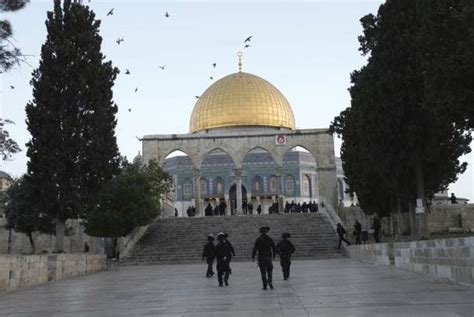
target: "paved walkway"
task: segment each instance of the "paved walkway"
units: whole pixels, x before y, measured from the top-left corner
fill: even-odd
[[[293,261],[291,280],[283,281],[279,264],[275,262],[274,279],[275,290],[262,291],[259,270],[253,262],[232,263],[233,272],[229,287],[218,288],[216,278],[208,279],[204,277],[205,265],[190,265],[126,267],[114,272],[104,272],[36,287],[7,294],[0,295],[0,316],[127,316],[145,315],[154,316],[362,316],[474,316],[474,289],[448,283],[432,282],[412,273],[396,271],[388,268],[360,263],[347,259],[312,261]]]

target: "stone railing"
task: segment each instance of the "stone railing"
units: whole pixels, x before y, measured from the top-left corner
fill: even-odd
[[[437,279],[451,281],[466,284],[474,285],[474,237],[463,238],[443,239],[419,241],[394,243],[395,267],[400,269],[412,271]]]
[[[391,245],[386,243],[381,243],[377,244],[371,244],[353,245],[346,247],[346,252],[349,257],[359,261],[364,262],[383,265],[390,265]]]
[[[362,262],[384,265],[393,265],[398,269],[410,271],[418,273],[434,279],[474,285],[474,237],[468,237],[464,238],[443,239],[407,242],[400,242],[392,244],[386,243],[375,244],[353,245],[347,247],[347,253],[349,257]]]
[[[105,255],[83,254],[61,254],[39,255],[0,255],[0,292],[10,292],[18,289],[73,277],[101,271],[105,269]]]

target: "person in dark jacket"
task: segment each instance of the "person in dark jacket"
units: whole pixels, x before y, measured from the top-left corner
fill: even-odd
[[[210,203],[208,203],[207,207],[205,209],[205,216],[212,216],[213,214],[213,209]]]
[[[208,265],[208,268],[206,273],[206,277],[209,278],[213,276],[214,274],[213,270],[213,266],[215,255],[214,236],[210,233],[207,238],[208,242],[205,244],[204,249],[202,255],[202,259],[203,261],[205,257]]]
[[[345,239],[344,236],[346,234],[346,230],[345,229],[341,224],[342,223],[338,223],[337,226],[337,233],[339,237],[339,243],[338,248],[341,249],[341,242],[343,241],[348,245],[350,245],[350,242]]]
[[[227,287],[228,285],[228,281],[230,273],[230,261],[232,254],[231,248],[226,241],[225,234],[222,232],[217,235],[218,242],[219,241],[215,248],[215,255],[217,263],[216,269],[217,267],[218,282],[220,287],[222,287],[224,282]]]
[[[256,240],[252,252],[252,260],[255,260],[256,253],[258,253],[258,264],[260,269],[263,286],[263,290],[267,290],[267,285],[272,289],[274,288],[272,282],[272,273],[273,269],[272,258],[274,259],[276,255],[275,245],[273,241],[267,234],[270,229],[269,227],[261,227],[259,231],[261,235]]]
[[[356,219],[354,226],[354,233],[356,241],[355,243],[357,244],[361,244],[361,237],[362,227],[359,221],[357,220]]]
[[[229,240],[229,236],[226,232],[225,234],[224,232],[225,242],[227,245],[229,247],[231,256],[229,258],[229,264],[232,259],[232,256],[235,256],[235,251],[233,246]],[[229,270],[229,274],[232,274],[232,271],[230,267]]]
[[[262,211],[262,208],[260,204],[259,204],[257,208],[257,213],[260,215]]]
[[[288,279],[290,274],[291,256],[295,251],[295,247],[294,246],[289,239],[291,236],[290,234],[286,232],[282,234],[282,240],[278,243],[276,247],[276,251],[280,258],[280,263],[282,268],[284,281]]]
[[[380,219],[376,214],[373,220],[372,229],[374,229],[374,234],[373,232],[375,243],[379,243],[380,241],[379,237],[379,233],[381,228],[381,223]]]

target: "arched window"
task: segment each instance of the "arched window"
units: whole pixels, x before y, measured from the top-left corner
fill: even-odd
[[[183,196],[188,197],[190,197],[192,194],[192,182],[187,178],[186,178],[183,183]]]
[[[215,180],[215,193],[220,195],[224,193],[224,183],[222,178],[218,177]]]
[[[277,182],[277,177],[275,176],[271,176],[269,180],[269,189],[271,193],[276,193],[278,189]]]
[[[303,175],[302,186],[303,184],[303,196],[309,197],[310,195],[311,197],[311,181],[309,177],[309,175]]]
[[[201,195],[206,195],[208,192],[208,187],[207,180],[205,178],[201,178],[200,183],[200,184]]]
[[[291,175],[287,175],[285,181],[286,192],[289,193],[294,193],[295,183],[294,177]]]
[[[263,191],[263,179],[259,176],[255,176],[252,181],[252,193],[257,194],[262,193]]]

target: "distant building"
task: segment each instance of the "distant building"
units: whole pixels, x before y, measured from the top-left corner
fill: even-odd
[[[13,181],[13,180],[10,175],[3,171],[0,171],[0,191],[3,192],[7,190]]]

